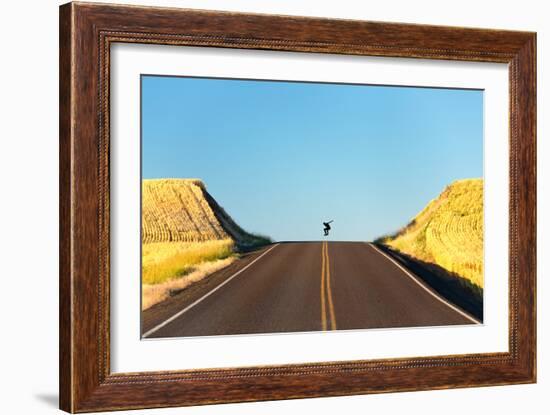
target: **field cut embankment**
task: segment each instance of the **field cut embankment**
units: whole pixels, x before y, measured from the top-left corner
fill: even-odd
[[[146,309],[214,272],[226,267],[237,258],[239,250],[267,244],[271,242],[268,238],[248,233],[236,224],[233,220],[206,190],[204,183],[197,179],[152,179],[142,181],[142,309]]]
[[[409,224],[394,234],[380,238],[376,241],[393,249],[444,271],[460,280],[461,284],[473,289],[477,294],[481,295],[483,288],[483,179],[465,179],[453,182],[435,199],[430,202]]]

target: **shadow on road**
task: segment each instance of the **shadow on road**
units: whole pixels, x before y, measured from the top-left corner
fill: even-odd
[[[442,296],[472,315],[483,323],[483,289],[476,287],[474,288],[470,282],[456,273],[452,273],[435,264],[426,262],[395,251],[385,245],[376,243],[376,246],[405,266]]]

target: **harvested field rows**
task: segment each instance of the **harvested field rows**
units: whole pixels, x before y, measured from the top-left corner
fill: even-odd
[[[204,195],[204,186],[200,180],[192,179],[163,179],[159,180],[144,180],[142,187],[142,243],[165,242],[196,242],[212,240],[221,240],[230,238],[221,225],[208,203]]]
[[[409,224],[394,235],[382,238],[381,242],[420,260],[435,264],[452,273],[457,274],[475,286],[483,289],[483,179],[468,179],[457,181],[448,186],[440,196],[429,203],[424,210],[413,219]]]

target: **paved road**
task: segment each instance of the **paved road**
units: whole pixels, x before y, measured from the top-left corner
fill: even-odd
[[[433,292],[412,274],[373,245],[359,242],[289,242],[270,246],[246,256],[229,267],[186,290],[177,296],[144,312],[142,318],[143,337],[151,338],[162,337],[310,331],[471,324],[476,324],[474,319]]]

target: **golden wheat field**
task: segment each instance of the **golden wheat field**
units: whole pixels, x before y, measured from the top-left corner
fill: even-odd
[[[218,270],[231,264],[237,257],[237,244],[242,247],[260,245],[270,242],[267,238],[248,233],[239,227],[207,191],[203,182],[198,179],[150,179],[142,181],[142,308],[145,309],[165,299],[173,292],[180,290]]]
[[[225,231],[208,201],[204,184],[198,179],[156,179],[142,181],[142,308],[145,309],[167,298],[174,289],[184,287],[231,263],[236,255],[234,251],[235,243]]]
[[[142,244],[142,309],[144,310],[169,297],[172,293],[185,288],[189,285],[231,264],[238,257],[234,252],[234,241],[229,239],[198,242],[162,242]]]
[[[222,269],[230,265],[237,259],[234,255],[226,258],[209,262],[205,262],[198,264],[192,268],[189,273],[177,278],[166,280],[165,282],[154,284],[142,284],[142,311],[162,301],[184,289],[195,282],[199,281],[213,273]]]
[[[205,187],[201,180],[195,179],[154,179],[142,181],[142,240],[144,244],[156,242],[197,242],[209,240],[221,240],[229,238],[210,206],[205,196]]]
[[[186,275],[196,268],[198,264],[224,259],[234,255],[234,242],[230,239],[199,242],[164,242],[145,244],[142,247],[142,282],[145,284],[157,284]]]
[[[483,289],[483,179],[464,179],[452,183],[435,199],[430,202],[409,224],[394,235],[382,238],[381,242],[420,260],[436,264],[448,271],[455,273],[464,278],[476,287]]]

